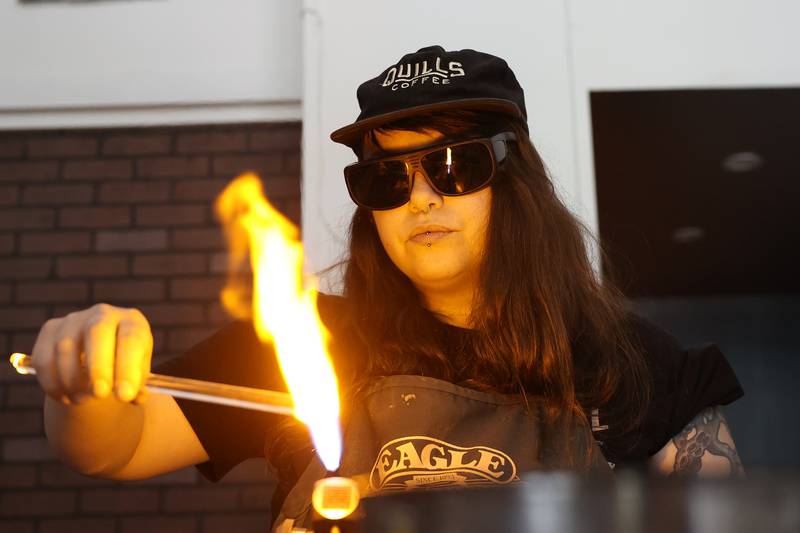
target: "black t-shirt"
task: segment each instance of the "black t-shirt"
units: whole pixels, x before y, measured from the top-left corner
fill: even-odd
[[[731,403],[743,395],[743,390],[725,357],[714,343],[685,349],[671,336],[643,318],[631,315],[634,333],[643,349],[653,379],[653,395],[644,421],[636,430],[623,434],[613,432],[615,422],[602,411],[590,413],[594,433],[607,460],[617,465],[636,466],[657,452],[704,408]],[[210,457],[209,461],[197,466],[208,480],[217,481],[241,461],[254,457],[265,457],[279,473],[279,492],[285,493],[294,483],[311,458],[311,447],[307,433],[288,417],[255,411],[186,400],[175,399]],[[249,322],[233,322],[180,356],[155,366],[154,372],[171,375],[281,391],[287,391],[271,347],[263,345]],[[333,336],[331,354],[341,389],[346,389],[357,369],[363,365],[364,352],[352,343],[353,337],[340,329],[342,297],[320,294],[318,300],[319,314]],[[454,352],[460,351],[459,338],[468,331],[443,324]]]

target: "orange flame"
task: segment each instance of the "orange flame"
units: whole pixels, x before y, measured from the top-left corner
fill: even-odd
[[[307,277],[304,282],[302,271],[302,246],[298,239],[298,228],[272,207],[264,196],[260,181],[255,174],[243,174],[229,184],[216,200],[215,208],[217,215],[223,223],[229,248],[229,280],[221,295],[223,305],[234,316],[241,319],[251,317],[260,340],[274,343],[280,367],[294,401],[296,418],[308,426],[318,454],[329,472],[338,468],[341,455],[341,436],[339,424],[339,398],[336,378],[327,349],[329,335],[316,310],[317,285],[315,278]],[[247,272],[248,258],[252,274],[252,298],[248,281],[242,274]]]

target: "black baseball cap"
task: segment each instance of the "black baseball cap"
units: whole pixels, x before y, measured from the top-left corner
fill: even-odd
[[[424,112],[457,109],[466,109],[500,113],[521,119],[527,131],[527,117],[523,91],[516,78],[506,61],[493,55],[469,49],[447,52],[440,46],[430,46],[404,56],[395,64],[388,67],[379,75],[361,84],[356,92],[361,112],[354,123],[335,130],[330,136],[333,141],[355,148],[360,142],[365,132],[396,120]]]

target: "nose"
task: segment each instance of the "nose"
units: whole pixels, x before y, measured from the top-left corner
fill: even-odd
[[[419,170],[415,170],[413,177],[413,185],[410,195],[409,206],[413,212],[426,212],[435,207],[441,207],[444,198],[432,187],[424,173]]]

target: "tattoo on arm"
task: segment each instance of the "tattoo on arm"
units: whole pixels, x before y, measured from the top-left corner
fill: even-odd
[[[730,465],[730,477],[744,477],[744,469],[732,439],[729,444],[721,440],[720,430],[724,428],[726,434],[731,435],[727,423],[722,413],[718,407],[712,407],[703,411],[696,417],[679,433],[671,440],[677,449],[675,457],[674,469],[670,476],[683,477],[696,477],[702,468],[703,457],[707,452],[713,455],[727,459]]]

